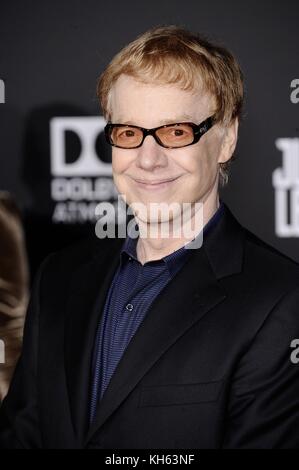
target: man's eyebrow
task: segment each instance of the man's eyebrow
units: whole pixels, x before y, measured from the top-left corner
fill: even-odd
[[[195,120],[194,116],[190,116],[190,115],[185,114],[173,118],[165,119],[161,120],[159,125],[165,125],[173,123],[186,122],[194,122]]]
[[[186,115],[188,114],[185,114],[171,118],[167,118],[163,119],[157,121],[156,127],[160,126],[174,123],[187,122],[195,122],[195,120],[194,116]],[[115,123],[127,125],[138,125],[134,119],[124,119],[120,118],[116,120],[115,119]]]

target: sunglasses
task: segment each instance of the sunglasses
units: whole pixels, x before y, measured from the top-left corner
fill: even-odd
[[[132,149],[140,147],[143,143],[146,136],[148,135],[152,135],[157,143],[164,148],[179,148],[188,146],[197,143],[202,136],[215,124],[215,116],[211,116],[197,125],[191,122],[186,122],[169,124],[150,129],[146,129],[142,127],[133,125],[107,123],[104,129],[107,142],[111,145],[119,148],[128,149]]]

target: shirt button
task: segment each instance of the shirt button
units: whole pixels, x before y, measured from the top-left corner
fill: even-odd
[[[131,312],[133,309],[134,308],[132,304],[130,303],[128,303],[125,308],[127,308],[125,309]]]
[[[132,259],[130,256],[129,258],[130,262]]]

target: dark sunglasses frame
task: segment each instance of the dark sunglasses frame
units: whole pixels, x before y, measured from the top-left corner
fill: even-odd
[[[215,115],[209,117],[201,123],[197,125],[191,122],[186,122],[176,123],[159,126],[155,128],[149,129],[134,125],[120,124],[114,124],[110,122],[107,123],[104,129],[106,140],[110,145],[120,148],[127,149],[132,149],[141,147],[143,143],[146,136],[152,135],[158,144],[165,148],[180,148],[195,144],[215,123],[214,119]],[[159,129],[164,128],[180,125],[187,124],[193,128],[194,138],[192,142],[188,144],[179,147],[175,146],[168,146],[164,145],[156,134]],[[117,145],[112,141],[111,136],[114,127],[134,128],[139,129],[143,132],[143,137],[141,142],[139,145],[132,147],[125,147]]]

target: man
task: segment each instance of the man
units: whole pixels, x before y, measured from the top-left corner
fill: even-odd
[[[95,240],[50,256],[44,262],[36,279],[26,320],[23,351],[9,392],[0,411],[0,441],[2,447],[47,448],[294,448],[299,446],[299,391],[298,368],[291,360],[291,341],[299,336],[298,304],[299,300],[299,269],[297,264],[268,246],[240,225],[218,195],[219,182],[227,179],[228,164],[235,150],[243,96],[242,74],[236,61],[228,51],[182,29],[174,27],[161,27],[148,31],[121,51],[112,61],[100,78],[98,91],[104,115],[108,122],[105,131],[112,148],[113,177],[117,188],[131,208],[140,233],[138,237]],[[173,228],[184,229],[188,221],[196,228],[191,235],[182,230],[179,237]],[[180,219],[185,203],[192,205],[189,220]],[[173,211],[150,212],[153,205],[163,203]],[[196,216],[203,208],[203,231]],[[147,234],[150,227],[157,228],[155,237]],[[203,245],[191,246],[203,236]],[[168,237],[164,237],[164,227],[170,228]]]

